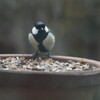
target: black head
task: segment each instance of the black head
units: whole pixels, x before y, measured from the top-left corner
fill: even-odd
[[[42,22],[39,22],[35,23],[35,25],[36,29],[41,30],[43,30],[45,28],[45,24]]]

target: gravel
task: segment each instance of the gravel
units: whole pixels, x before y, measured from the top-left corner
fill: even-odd
[[[96,66],[91,65],[88,63],[83,62],[82,58],[80,61],[67,60],[66,62],[60,62],[56,60],[51,59],[53,58],[45,59],[44,60],[40,58],[34,59],[36,60],[26,58],[24,57],[8,57],[6,58],[0,58],[0,70],[7,70],[22,71],[37,71],[52,72],[61,72],[76,71],[84,71],[95,70],[97,69]]]

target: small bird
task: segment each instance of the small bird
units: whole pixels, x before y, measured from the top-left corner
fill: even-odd
[[[29,33],[28,37],[29,41],[32,45],[33,47],[36,51],[33,55],[34,60],[39,54],[40,53],[47,53],[47,56],[50,57],[49,51],[50,52],[54,46],[55,42],[55,37],[48,27],[42,22],[38,22],[36,23],[35,23],[34,27],[32,29],[32,33]]]

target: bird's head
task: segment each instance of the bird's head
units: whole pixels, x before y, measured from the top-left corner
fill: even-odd
[[[39,32],[43,32],[44,34],[44,32],[48,33],[49,31],[48,27],[42,22],[39,22],[35,23],[34,27],[32,29],[32,33],[35,35],[39,34],[37,33]]]
[[[39,22],[35,23],[35,26],[37,30],[44,30],[45,26],[46,25],[42,22]]]

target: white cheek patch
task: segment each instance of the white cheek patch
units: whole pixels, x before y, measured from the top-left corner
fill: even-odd
[[[32,29],[32,34],[36,35],[38,32],[38,31],[34,26]]]
[[[46,25],[45,27],[45,31],[48,32],[49,30]]]

